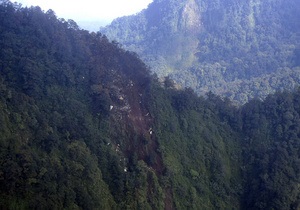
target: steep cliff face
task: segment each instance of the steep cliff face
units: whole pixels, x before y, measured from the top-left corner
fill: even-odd
[[[188,34],[199,33],[199,32],[201,29],[202,24],[201,19],[201,11],[196,1],[194,0],[189,0],[187,2],[183,8],[181,16],[181,21],[180,19],[181,25],[181,30],[185,30]]]
[[[148,8],[135,16],[120,18],[101,30],[112,40],[116,40],[129,49],[137,52],[147,64],[151,66],[152,70],[161,77],[170,76],[183,86],[191,87],[201,94],[210,91],[226,96],[239,103],[244,103],[249,99],[255,97],[263,98],[268,94],[281,88],[292,89],[282,80],[292,80],[293,87],[300,82],[291,76],[296,70],[299,74],[299,69],[292,69],[298,65],[295,61],[296,49],[299,48],[300,39],[299,35],[300,27],[298,19],[300,18],[300,5],[294,0],[290,1],[274,0],[263,1],[259,0],[244,1],[226,0],[187,0],[179,2],[169,0],[157,1],[150,4]],[[235,85],[239,83],[244,83],[246,87],[243,91]],[[263,87],[262,76],[267,82],[267,88]]]

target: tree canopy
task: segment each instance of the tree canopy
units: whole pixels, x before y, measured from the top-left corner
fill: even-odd
[[[137,54],[122,49],[118,43],[109,41],[104,35],[81,30],[73,20],[58,19],[53,11],[44,12],[38,7],[23,8],[8,1],[1,1],[0,6],[0,172],[0,209],[299,209],[300,146],[299,141],[300,90],[280,92],[268,96],[264,101],[254,100],[240,107],[234,106],[229,99],[223,99],[211,92],[201,98],[190,88],[178,90],[176,84],[168,77],[163,82],[150,72],[149,68],[138,58]]]
[[[239,104],[243,104],[253,98],[264,99],[268,94],[285,89],[292,90],[299,85],[299,68],[299,62],[300,26],[299,22],[300,16],[300,3],[296,0],[264,0],[239,1],[231,0],[185,0],[179,2],[175,0],[155,0],[147,8],[136,15],[119,18],[100,30],[107,35],[109,39],[118,41],[127,49],[137,52],[159,77],[169,76],[184,87],[192,87],[199,95],[204,95],[210,91],[218,95],[229,98]]]

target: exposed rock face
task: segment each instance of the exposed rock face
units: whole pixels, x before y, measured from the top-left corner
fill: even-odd
[[[196,34],[200,32],[202,24],[201,19],[201,12],[199,7],[196,1],[194,0],[188,0],[183,9],[181,16],[181,20],[182,30],[190,34]]]
[[[200,94],[204,94],[210,91],[220,95],[229,97],[230,99],[242,104],[254,97],[263,98],[267,95],[283,88],[292,89],[284,80],[292,80],[293,85],[300,82],[291,75],[298,69],[294,69],[298,64],[297,59],[297,51],[300,41],[299,35],[300,31],[300,4],[295,0],[288,1],[278,0],[268,0],[264,1],[258,0],[241,1],[233,0],[186,0],[182,1],[168,0],[154,0],[147,9],[136,15],[117,19],[109,26],[100,30],[113,40],[117,40],[129,50],[137,52],[159,77],[169,76],[184,87],[190,87]],[[265,78],[270,84],[265,87],[261,78]],[[245,83],[247,87],[237,88],[237,84]]]

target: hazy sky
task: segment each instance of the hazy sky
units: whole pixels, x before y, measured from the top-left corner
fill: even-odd
[[[51,9],[55,11],[57,17],[67,19],[72,19],[80,25],[80,23],[89,22],[97,22],[103,25],[111,22],[115,18],[136,13],[147,7],[148,4],[152,2],[152,0],[85,0],[83,1],[77,0],[17,0],[16,1],[24,6],[39,6],[45,11]]]

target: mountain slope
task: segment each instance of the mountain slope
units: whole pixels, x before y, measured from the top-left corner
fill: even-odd
[[[3,0],[0,5],[0,188],[0,209],[277,209],[298,209],[300,201],[299,179],[300,175],[299,161],[300,139],[299,119],[300,111],[299,90],[293,93],[285,92],[269,96],[264,102],[253,101],[239,108],[232,105],[228,99],[224,101],[209,92],[206,99],[197,96],[191,89],[177,90],[174,83],[168,77],[163,84],[155,76],[151,76],[147,67],[135,54],[122,49],[116,43],[112,43],[103,35],[80,30],[74,21],[70,20],[57,19],[53,11],[42,12],[38,7],[24,8]]]
[[[266,1],[254,0],[241,2],[232,0],[216,0],[212,1],[196,0],[175,1],[171,0],[155,0],[147,9],[134,16],[124,17],[114,20],[112,24],[100,30],[112,40],[116,40],[127,49],[137,52],[148,65],[161,77],[169,76],[184,87],[191,87],[201,94],[210,91],[230,98],[240,103],[244,103],[254,97],[264,98],[270,93],[283,88],[292,89],[298,86],[299,82],[298,77],[292,77],[295,72],[299,75],[299,68],[293,68],[300,65],[298,53],[300,45],[300,39],[299,35],[300,29],[299,21],[300,7],[297,1],[270,0]],[[287,79],[292,85],[286,84]],[[245,88],[241,90],[236,86]]]
[[[149,76],[144,64],[132,54],[120,49],[116,44],[112,44],[102,35],[79,30],[74,21],[57,20],[52,10],[44,14],[38,7],[26,8],[21,8],[17,5],[5,2],[0,5],[2,18],[0,26],[1,34],[1,167],[1,199],[0,203],[1,208],[8,209],[20,208],[25,209],[39,208],[46,209],[109,209],[122,208],[127,205],[135,203],[129,199],[138,199],[129,194],[134,187],[132,183],[128,183],[131,177],[124,172],[128,160],[125,155],[125,148],[121,150],[119,144],[125,138],[129,138],[129,134],[123,134],[121,129],[123,124],[128,126],[127,133],[133,133],[131,126],[135,123],[128,116],[128,121],[122,120],[117,123],[114,119],[118,117],[116,109],[110,110],[111,106],[121,103],[117,97],[118,91],[127,89],[123,85],[133,83],[138,87],[144,83]],[[124,98],[123,102],[132,105],[128,97],[138,97],[137,89],[132,95]],[[137,186],[138,191],[142,188]]]

